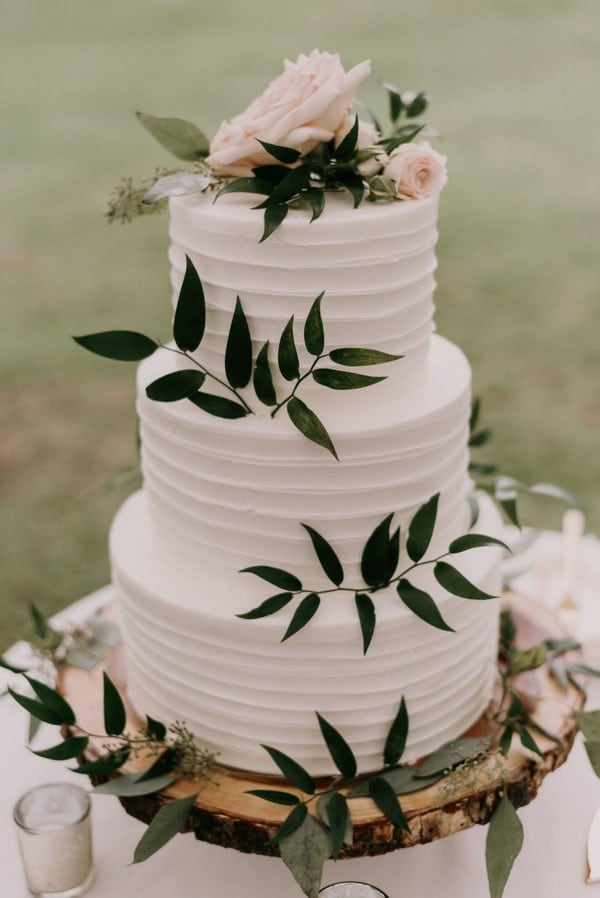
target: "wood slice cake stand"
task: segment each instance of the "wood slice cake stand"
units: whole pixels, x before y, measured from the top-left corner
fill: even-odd
[[[571,685],[563,692],[545,666],[517,677],[515,683],[526,704],[536,708],[530,713],[536,723],[560,739],[559,743],[535,732],[534,736],[544,758],[522,748],[516,735],[507,759],[493,752],[469,768],[466,775],[449,774],[427,789],[399,796],[411,832],[399,829],[378,810],[370,798],[354,798],[349,801],[354,828],[353,845],[343,848],[340,857],[360,857],[374,855],[439,839],[480,823],[487,822],[504,788],[516,807],[529,803],[536,795],[543,778],[566,760],[576,735],[574,712],[584,707],[585,694]],[[249,853],[279,855],[278,845],[269,842],[290,810],[247,794],[247,790],[271,788],[295,791],[283,778],[221,767],[212,772],[210,781],[179,780],[161,793],[140,797],[119,799],[129,814],[148,823],[163,804],[200,792],[186,827],[200,840]],[[66,665],[60,669],[59,687],[75,711],[79,724],[91,733],[103,732],[102,673],[105,668],[119,687],[123,686],[121,650],[112,649],[104,664],[88,671]],[[518,645],[522,649],[539,643],[546,638],[564,636],[553,616],[543,607],[508,594],[504,597],[518,624]],[[492,733],[491,709],[464,735],[481,736]],[[128,761],[115,775],[146,771],[152,759],[136,758]],[[91,739],[83,759],[90,762],[105,752],[106,739]],[[142,723],[128,707],[127,731],[138,729]],[[328,779],[319,780],[319,788],[326,788]]]

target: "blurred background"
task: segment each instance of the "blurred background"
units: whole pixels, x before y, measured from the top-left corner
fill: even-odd
[[[600,531],[600,223],[599,114],[600,6],[596,0],[395,0],[244,3],[240,0],[106,0],[101,5],[64,0],[21,0],[4,8],[0,48],[2,84],[2,199],[0,217],[1,324],[0,505],[0,650],[23,632],[30,600],[47,615],[108,581],[107,530],[118,505],[135,486],[134,366],[100,359],[76,347],[69,335],[115,328],[135,328],[160,338],[170,333],[166,215],[149,216],[124,226],[103,221],[108,194],[123,176],[145,177],[173,161],[135,121],[134,110],[191,119],[212,136],[221,120],[240,112],[281,70],[282,59],[316,48],[340,53],[346,68],[370,56],[374,74],[359,96],[383,115],[386,101],[377,79],[391,81],[401,89],[427,89],[433,99],[426,119],[443,135],[436,147],[448,155],[451,180],[442,197],[437,329],[463,347],[473,364],[475,392],[483,398],[484,423],[495,431],[493,442],[476,454],[525,482],[552,481],[579,495],[591,528]],[[530,510],[538,524],[558,528],[564,506],[550,499]]]

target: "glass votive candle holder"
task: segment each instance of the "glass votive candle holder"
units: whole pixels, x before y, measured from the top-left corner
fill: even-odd
[[[76,898],[88,889],[93,879],[91,829],[90,813],[91,803],[88,791],[72,783],[50,783],[35,787],[23,794],[15,806],[14,815],[25,876],[29,890],[36,898]]]
[[[319,895],[323,898],[389,898],[386,894],[378,888],[369,884],[361,882],[346,881],[336,883],[326,886],[320,890]]]

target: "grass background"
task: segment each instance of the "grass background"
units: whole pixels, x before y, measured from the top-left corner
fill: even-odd
[[[145,176],[172,161],[133,120],[134,109],[193,119],[211,135],[221,120],[243,109],[281,69],[281,59],[315,47],[340,52],[347,67],[369,56],[375,73],[360,98],[383,111],[384,97],[376,78],[391,80],[403,88],[428,89],[434,99],[428,117],[444,136],[438,147],[449,156],[451,178],[442,203],[437,324],[440,331],[462,346],[472,360],[476,391],[483,397],[486,422],[495,430],[494,446],[484,453],[523,481],[550,480],[580,495],[592,528],[600,529],[598,268],[600,181],[597,87],[600,52],[600,6],[593,0],[502,0],[492,5],[476,0],[346,0],[287,2],[109,0],[97,5],[73,0],[23,0],[4,9],[0,48],[2,152],[0,379],[1,570],[0,649],[22,630],[32,598],[47,614],[108,581],[106,534],[112,514],[136,482],[121,473],[135,463],[133,367],[92,357],[71,343],[70,334],[125,326],[164,336],[169,322],[166,218],[154,215],[124,228],[102,221],[107,194],[123,175]],[[539,522],[558,527],[562,508],[552,501],[534,509]]]

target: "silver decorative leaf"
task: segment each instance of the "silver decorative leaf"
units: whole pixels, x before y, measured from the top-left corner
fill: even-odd
[[[210,175],[205,174],[181,173],[165,176],[157,181],[143,196],[143,202],[149,204],[155,203],[164,198],[172,196],[182,196],[204,191],[208,188],[211,182]]]

